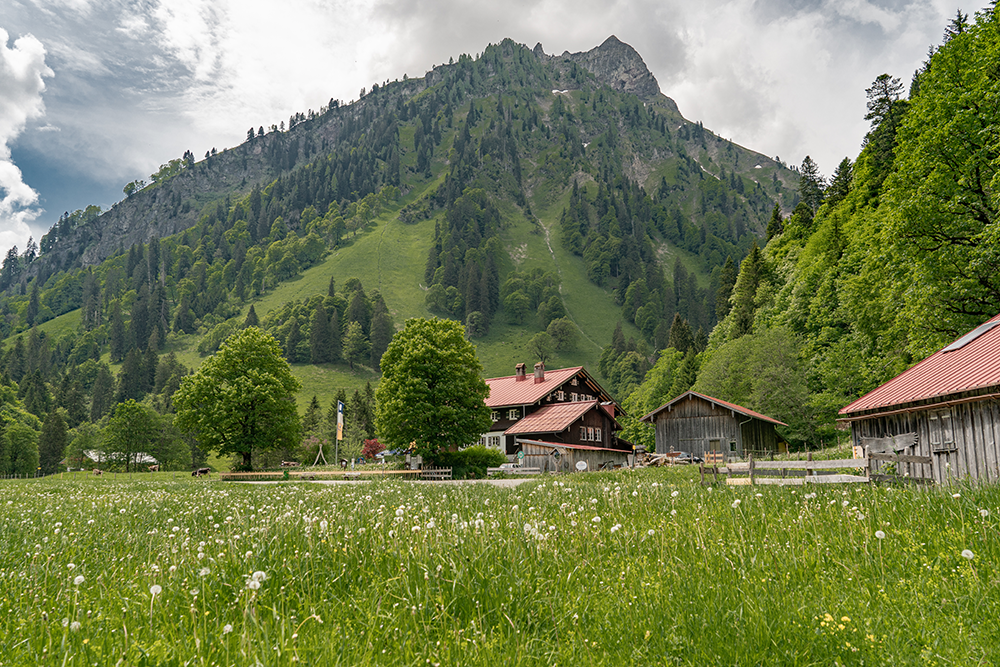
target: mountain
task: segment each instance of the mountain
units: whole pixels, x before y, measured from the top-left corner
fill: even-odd
[[[602,349],[619,334],[630,359],[599,371],[614,389],[639,382],[658,349],[664,348],[676,320],[705,336],[720,315],[716,294],[728,295],[731,268],[756,246],[775,208],[791,213],[798,199],[798,174],[683,117],[632,47],[612,37],[591,51],[555,56],[504,39],[475,58],[466,54],[419,77],[374,86],[351,105],[336,100],[267,128],[250,129],[244,144],[196,160],[192,154],[168,162],[146,183],[128,184],[128,196],[105,212],[92,206],[63,217],[40,242],[40,254],[8,255],[0,272],[0,335],[8,338],[0,366],[16,383],[32,376],[55,396],[57,378],[91,401],[97,369],[107,363],[122,376],[130,355],[142,357],[148,380],[117,396],[161,394],[159,406],[169,410],[170,382],[156,383],[157,354],[172,353],[171,369],[193,368],[254,311],[262,326],[279,338],[304,385],[303,398],[377,380],[377,359],[388,338],[406,317],[438,315],[465,321],[490,375],[504,375],[518,362],[546,356],[550,364],[597,366]]]

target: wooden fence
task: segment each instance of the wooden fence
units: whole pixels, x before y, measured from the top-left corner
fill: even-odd
[[[425,468],[419,471],[423,480],[452,480],[452,468],[439,468],[435,469]]]
[[[523,467],[509,468],[491,467],[487,469],[487,476],[498,474],[527,475],[541,475],[541,468],[535,467]]]
[[[339,471],[313,471],[303,470],[294,472],[286,470],[278,472],[225,472],[219,473],[219,478],[224,481],[280,481],[287,480],[291,481],[312,480],[344,480],[381,477],[414,478],[420,476],[421,470],[371,470]]]
[[[747,462],[730,463],[726,467],[701,465],[701,484],[719,483],[720,474],[728,485],[798,485],[832,483],[869,483],[873,481],[928,484],[933,482],[932,478],[881,474],[871,474],[873,462],[906,463],[930,466],[933,460],[928,457],[881,453],[870,453],[864,459],[814,460],[809,453],[807,460],[769,461],[754,460],[752,454]],[[706,476],[712,476],[707,483]]]

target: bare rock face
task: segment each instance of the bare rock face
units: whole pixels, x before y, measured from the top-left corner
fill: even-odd
[[[580,65],[596,76],[601,81],[616,90],[635,94],[641,99],[647,100],[656,96],[661,92],[658,83],[636,50],[613,35],[600,45],[589,51],[564,55]]]

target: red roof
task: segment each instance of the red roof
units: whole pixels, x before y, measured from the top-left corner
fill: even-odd
[[[487,406],[492,409],[512,406],[531,405],[538,402],[582,370],[583,366],[570,368],[549,370],[544,371],[544,379],[540,382],[535,382],[534,374],[529,370],[522,380],[518,381],[515,376],[486,379],[490,392],[485,401]]]
[[[748,417],[759,419],[776,425],[787,426],[787,424],[739,405],[693,391],[689,391],[654,410],[641,418],[641,421],[653,423],[656,415],[684,399],[692,397],[698,397],[704,400],[724,407]]]
[[[529,439],[518,439],[517,442],[524,442],[531,444],[579,450],[609,451],[619,453],[629,453],[629,450],[613,449],[613,448],[589,446],[574,444],[560,443]]]
[[[841,415],[881,409],[1000,385],[1000,314],[857,400],[840,410]]]
[[[579,401],[573,402],[557,403],[545,406],[525,417],[506,430],[504,435],[512,435],[536,433],[560,433],[568,428],[590,410],[597,406],[597,401]]]

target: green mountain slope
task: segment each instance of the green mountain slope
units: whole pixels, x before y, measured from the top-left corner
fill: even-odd
[[[304,386],[300,399],[318,395],[326,406],[338,388],[354,389],[375,381],[385,315],[397,329],[406,318],[438,315],[468,322],[488,375],[508,374],[515,363],[538,358],[528,343],[554,321],[568,321],[576,339],[551,352],[548,366],[584,364],[594,370],[619,321],[646,359],[664,345],[675,314],[706,332],[715,324],[720,272],[728,256],[738,262],[761,235],[775,205],[790,212],[797,200],[796,175],[772,160],[725,140],[683,118],[631,47],[613,38],[587,53],[550,56],[507,40],[415,78],[377,86],[351,105],[332,100],[323,110],[293,115],[288,125],[249,132],[246,143],[195,162],[192,155],[172,162],[107,213],[90,208],[63,218],[41,241],[41,255],[8,256],[0,273],[0,332],[6,339],[1,364],[8,378],[22,385],[31,376],[49,389],[49,410],[75,382],[89,402],[98,366],[107,363],[118,377],[119,398],[130,356],[144,358],[147,380],[133,391],[142,397],[159,392],[158,407],[168,410],[170,385],[152,381],[158,354],[191,370],[245,319],[251,304],[264,327],[279,338]],[[317,357],[313,336],[319,311],[336,324],[336,348],[328,360]],[[362,351],[346,357],[343,345],[353,323],[360,330]]]

